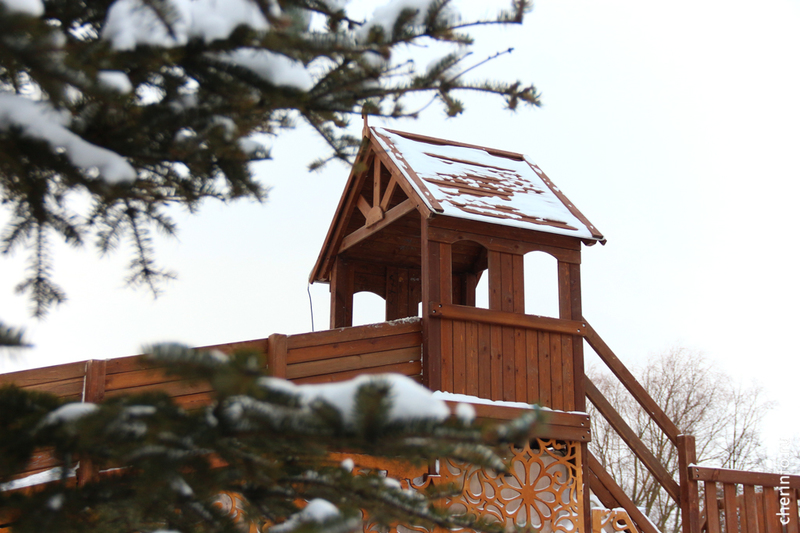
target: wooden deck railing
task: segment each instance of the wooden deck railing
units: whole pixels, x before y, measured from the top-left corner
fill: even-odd
[[[586,397],[627,445],[633,453],[649,471],[669,496],[680,508],[683,533],[700,533],[698,483],[689,474],[689,465],[696,463],[696,450],[694,436],[682,434],[680,430],[590,325],[586,322],[585,339],[589,345],[675,446],[679,461],[677,482],[673,476],[646,446],[587,376],[585,380]],[[641,531],[653,533],[654,527],[625,494],[612,477],[606,473],[599,461],[590,457],[590,488],[607,507],[621,506],[627,511]]]
[[[584,323],[577,321],[566,320],[442,303],[432,303],[429,315],[441,324],[441,365],[442,389],[457,393],[477,396],[494,400],[505,400],[535,403],[554,409],[566,411],[583,410],[576,400],[575,385],[582,373],[582,368],[575,370],[574,348],[584,331]]]
[[[800,476],[738,471],[734,470],[693,466],[689,466],[688,471],[691,478],[703,486],[704,519],[702,529],[710,533],[798,533],[800,486]]]
[[[421,320],[414,318],[372,325],[287,336],[278,334],[262,339],[204,347],[230,353],[238,349],[249,349],[265,354],[273,374],[300,383],[336,381],[367,373],[397,372],[421,380]],[[90,360],[0,375],[0,385],[11,383],[23,388],[52,393],[68,401],[99,402],[106,397],[155,391],[166,393],[184,408],[190,409],[206,405],[212,400],[210,385],[204,382],[190,382],[165,373],[163,368],[156,363],[145,362],[138,355],[108,360]],[[16,476],[20,479],[61,465],[48,450],[40,450],[32,462]],[[82,478],[84,469],[78,468],[77,477]]]

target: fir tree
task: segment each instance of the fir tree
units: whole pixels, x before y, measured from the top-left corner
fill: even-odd
[[[250,173],[249,162],[269,158],[263,139],[297,123],[309,124],[327,143],[331,151],[311,163],[312,169],[333,158],[350,161],[361,141],[345,131],[350,119],[364,113],[386,117],[414,116],[419,110],[405,107],[410,96],[424,93],[443,104],[448,115],[459,115],[464,105],[456,97],[461,90],[500,95],[511,110],[521,102],[538,104],[535,88],[515,82],[469,80],[469,28],[476,25],[520,23],[530,2],[517,0],[491,20],[463,21],[448,0],[392,0],[364,21],[352,18],[340,0],[0,0],[0,200],[11,218],[0,236],[0,250],[6,254],[21,248],[31,253],[29,273],[16,290],[30,296],[37,317],[67,297],[53,279],[49,243],[58,238],[78,247],[92,239],[103,254],[128,241],[135,251],[128,281],[158,291],[160,281],[173,275],[156,263],[150,235],[153,230],[174,235],[175,225],[165,212],[166,205],[178,204],[194,210],[204,199],[265,198],[267,188]],[[448,47],[424,70],[397,56],[418,44]]]
[[[454,489],[424,492],[405,489],[375,471],[353,473],[351,461],[331,458],[330,451],[403,459],[425,465],[445,456],[503,471],[504,464],[495,452],[498,445],[528,438],[535,411],[511,424],[482,429],[465,420],[449,418],[447,408],[417,384],[402,376],[363,376],[361,381],[316,386],[312,391],[266,375],[260,356],[244,352],[231,357],[167,344],[153,351],[158,360],[185,378],[208,380],[214,391],[214,402],[206,408],[185,412],[163,394],[114,397],[99,405],[82,403],[61,405],[56,397],[11,387],[0,388],[0,482],[22,469],[36,449],[49,448],[63,465],[60,477],[35,491],[13,490],[13,485],[0,486],[0,516],[15,516],[12,532],[144,532],[167,530],[185,533],[241,531],[233,520],[213,504],[223,491],[243,496],[248,519],[271,533],[352,532],[364,528],[363,510],[377,529],[399,523],[422,527],[467,528],[490,532],[503,531],[504,525],[448,512],[436,506],[436,499]],[[89,464],[99,473],[83,485],[68,476],[76,463]]]

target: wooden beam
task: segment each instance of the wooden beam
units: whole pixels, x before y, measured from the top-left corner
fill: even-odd
[[[395,189],[397,185],[397,179],[395,175],[392,175],[382,199],[380,203],[380,208],[384,211],[387,209],[393,195]]]
[[[626,511],[642,533],[660,533],[653,525],[650,521],[636,506],[619,486],[616,482],[605,470],[599,461],[588,451],[585,460],[588,464],[591,471],[607,491]],[[583,497],[588,498],[585,493]]]
[[[428,311],[431,316],[499,325],[503,326],[516,327],[583,336],[586,330],[585,323],[583,322],[507,312],[436,302],[432,302]]]
[[[800,475],[783,475],[771,473],[744,471],[720,468],[693,466],[688,466],[689,474],[694,480],[701,481],[714,481],[714,482],[775,487],[786,486],[795,489],[800,489]],[[782,484],[782,479],[786,482]]]
[[[586,330],[585,337],[587,342],[632,395],[659,426],[673,443],[677,446],[677,437],[681,432],[671,419],[666,414],[633,375],[624,365],[591,326],[588,322],[584,324]]]
[[[407,199],[387,212],[382,220],[369,227],[364,226],[344,237],[339,248],[339,254],[361,242],[402,217],[416,209],[416,205],[411,199]]]
[[[694,436],[681,434],[677,438],[679,478],[680,482],[680,504],[682,527],[683,533],[696,533],[700,531],[699,502],[699,491],[698,482],[689,475],[689,466],[697,463],[695,440]],[[754,523],[754,508],[752,513],[748,510],[747,519]],[[744,530],[750,533],[755,533],[758,529],[754,527]],[[745,495],[749,487],[745,486]],[[749,486],[751,490],[754,488]]]
[[[367,200],[363,196],[359,194],[356,205],[357,207],[365,218],[366,219],[369,215],[371,208],[372,208]]]
[[[372,206],[379,206],[381,198],[381,164],[380,159],[376,157],[374,161],[373,170],[373,199]]]
[[[666,469],[639,438],[625,421],[596,387],[590,379],[585,378],[586,395],[602,415],[654,477],[676,503],[681,503],[681,488],[674,480]]]

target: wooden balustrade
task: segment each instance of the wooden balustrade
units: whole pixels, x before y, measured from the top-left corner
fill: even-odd
[[[798,508],[798,500],[800,496],[800,476],[738,471],[726,469],[692,466],[688,466],[688,474],[694,481],[703,485],[704,520],[703,529],[709,533],[798,533],[798,523],[800,519]]]
[[[536,403],[553,409],[571,411],[576,409],[575,374],[574,346],[585,330],[583,322],[543,317],[443,303],[433,303],[429,310],[430,316],[441,322],[441,377],[443,390],[491,399]]]

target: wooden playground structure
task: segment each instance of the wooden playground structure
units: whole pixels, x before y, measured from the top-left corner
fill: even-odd
[[[587,399],[614,429],[680,508],[683,533],[798,533],[800,477],[697,467],[694,436],[684,434],[652,399],[582,314],[580,271],[582,247],[606,240],[539,168],[520,154],[364,125],[364,142],[309,280],[331,284],[330,330],[296,335],[273,334],[262,339],[214,347],[226,351],[247,347],[265,353],[272,374],[299,383],[335,382],[365,373],[393,372],[411,376],[429,388],[473,397],[478,417],[510,420],[522,409],[496,402],[536,403],[549,410],[549,424],[525,448],[508,450],[513,469],[505,476],[455,464],[443,464],[437,477],[394,465],[381,466],[407,486],[421,488],[427,483],[456,481],[464,487],[462,497],[447,503],[458,509],[487,514],[507,523],[536,525],[543,533],[555,531],[659,533],[589,451],[590,432]],[[186,409],[210,403],[209,386],[183,382],[133,357],[86,361],[2,375],[0,382],[51,392],[71,401],[98,402],[110,396],[156,389],[167,393]],[[678,479],[671,475],[584,373],[584,348],[593,350],[671,441],[680,458]],[[548,253],[558,262],[558,318],[525,315],[523,255],[533,251]],[[366,290],[385,299],[386,323],[353,327],[353,295]],[[57,467],[45,449],[20,477]],[[482,277],[488,280],[488,308],[476,307],[476,289]],[[603,505],[591,507],[589,493]],[[78,468],[78,480],[90,474]],[[778,514],[787,508],[788,521]]]

